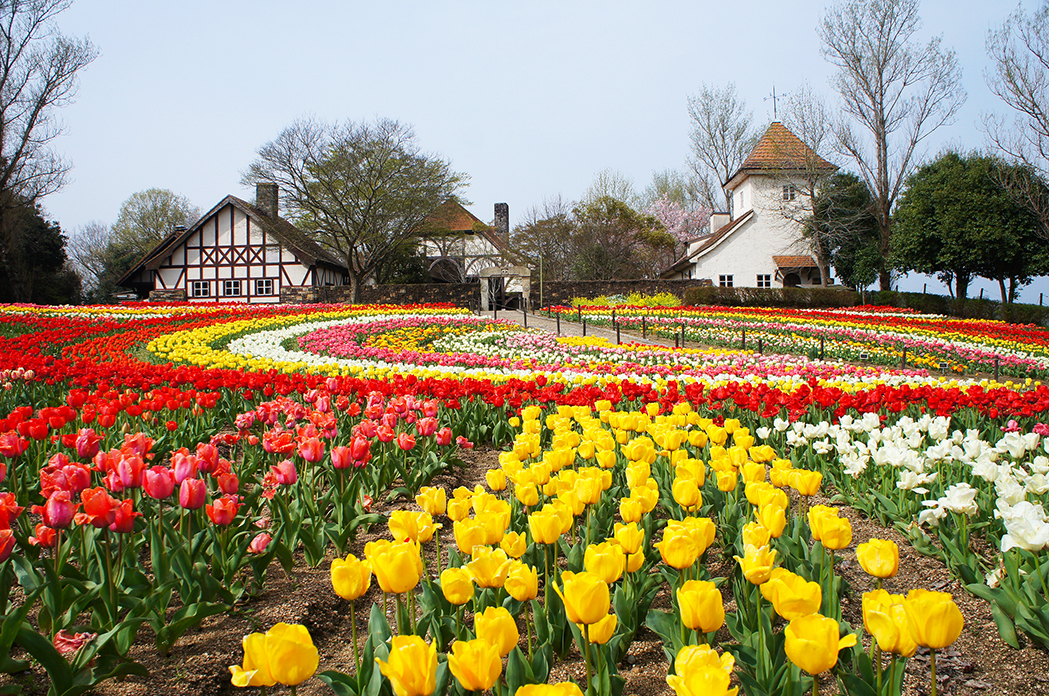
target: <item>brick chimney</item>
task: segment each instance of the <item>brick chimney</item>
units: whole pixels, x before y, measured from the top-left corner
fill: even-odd
[[[496,234],[504,243],[509,244],[509,215],[507,203],[496,203],[494,207],[495,218],[494,225]]]
[[[271,217],[277,217],[278,213],[279,191],[277,184],[273,183],[257,183],[256,188],[256,206],[260,209],[267,215]]]

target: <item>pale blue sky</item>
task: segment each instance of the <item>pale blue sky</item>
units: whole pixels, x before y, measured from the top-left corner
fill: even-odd
[[[69,232],[93,219],[111,224],[123,199],[150,186],[176,190],[205,211],[228,194],[252,197],[238,182],[257,150],[297,118],[311,115],[324,120],[356,120],[389,117],[414,125],[422,148],[450,159],[454,168],[472,177],[466,195],[476,216],[491,221],[494,202],[508,202],[512,224],[546,196],[579,197],[599,170],[617,169],[643,190],[654,171],[685,167],[690,142],[686,99],[702,85],[734,82],[760,123],[772,119],[771,89],[789,93],[806,81],[833,101],[815,29],[825,3],[760,0],[744,3],[649,1],[416,2],[334,2],[77,0],[58,20],[64,33],[90,37],[102,54],[84,73],[76,103],[60,111],[67,130],[55,147],[75,165],[68,186],[45,201],[47,212]],[[981,147],[980,114],[1001,108],[984,83],[986,32],[1017,7],[1011,2],[924,0],[922,38],[938,35],[958,53],[969,98],[953,125],[940,130],[927,148],[931,156],[947,143],[965,149]],[[1049,283],[1040,282],[1025,293],[1025,300],[1037,302],[1039,289],[1049,295]]]

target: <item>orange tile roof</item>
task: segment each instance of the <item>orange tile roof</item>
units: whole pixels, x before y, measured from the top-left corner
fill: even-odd
[[[818,264],[811,256],[803,255],[790,255],[786,256],[773,256],[772,258],[775,264],[781,269],[791,269],[818,268]]]
[[[777,121],[771,124],[742,165],[728,180],[732,181],[744,172],[768,170],[788,170],[805,171],[809,170],[826,171],[833,171],[838,168],[817,154],[781,123]]]
[[[450,199],[437,208],[425,221],[423,225],[459,232],[469,232],[473,230],[476,223],[485,224],[457,202]]]

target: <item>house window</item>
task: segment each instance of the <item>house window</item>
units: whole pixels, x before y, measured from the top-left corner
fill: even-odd
[[[237,297],[241,296],[241,280],[223,280],[223,295],[229,297]]]
[[[771,274],[757,274],[757,288],[771,288]]]
[[[273,295],[273,279],[255,279],[255,295]]]
[[[733,275],[719,275],[719,287],[733,287]]]
[[[795,200],[797,191],[796,187],[792,185],[783,185],[782,190],[782,201],[791,201]]]
[[[192,281],[191,289],[192,297],[208,297],[210,294],[210,281]]]

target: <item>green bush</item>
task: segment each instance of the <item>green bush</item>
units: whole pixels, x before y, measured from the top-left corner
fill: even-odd
[[[859,304],[859,295],[852,291],[841,289],[813,288],[758,288],[699,287],[686,290],[684,294],[685,305],[701,305],[740,307],[828,308],[850,307]]]

